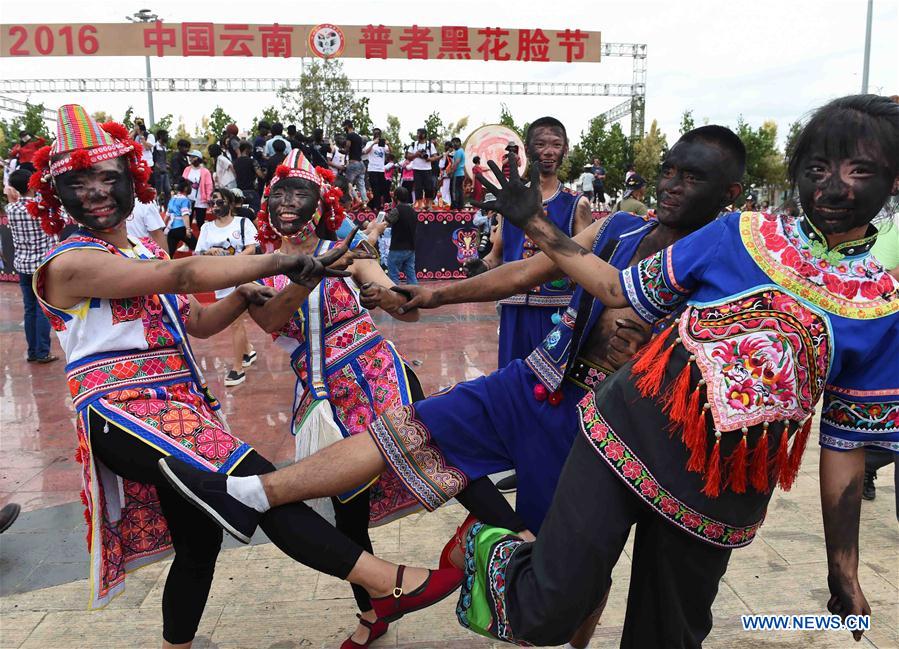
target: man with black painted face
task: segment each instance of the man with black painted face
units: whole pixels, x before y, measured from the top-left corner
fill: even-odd
[[[574,285],[565,278],[559,278],[550,282],[534,285],[519,293],[502,299],[499,337],[498,368],[503,368],[515,359],[523,359],[538,345],[561,319],[561,312],[571,300]],[[592,213],[589,201],[580,193],[567,190],[558,178],[558,171],[568,151],[567,134],[563,124],[553,117],[542,117],[530,124],[524,141],[529,158],[539,171],[539,181],[546,217],[570,236],[576,235],[592,224]],[[506,223],[499,218],[499,239],[489,254],[483,259],[475,259],[465,265],[470,277],[503,264],[529,258],[541,251],[516,225]]]
[[[450,390],[382,416],[369,427],[369,434],[337,444],[289,468],[262,477],[264,507],[316,495],[336,493],[387,468],[406,478],[404,485],[426,508],[433,509],[455,496],[480,519],[491,523],[501,516],[516,523],[512,529],[531,539],[541,528],[558,479],[578,429],[577,403],[589,390],[627,361],[648,336],[631,309],[607,309],[579,288],[569,304],[564,318],[525,360],[516,360],[489,376],[456,385]],[[658,194],[666,200],[660,220],[648,222],[624,212],[590,226],[577,238],[592,246],[594,253],[624,268],[713,221],[723,207],[741,193],[746,151],[734,132],[719,126],[706,126],[684,135],[666,156]],[[494,301],[563,275],[545,255],[539,254],[435,291],[403,286],[401,292],[413,298],[401,310],[470,301]],[[515,517],[487,503],[504,502],[486,475],[513,468],[521,474]],[[444,550],[441,561],[462,565],[461,540],[473,520],[463,525]],[[572,646],[586,647],[599,614],[571,637]],[[384,290],[363,286],[363,305],[378,305]],[[347,473],[326,475],[325,466],[347,466]],[[385,305],[395,310],[395,300]]]
[[[49,235],[63,227],[62,207],[81,227],[51,252],[34,274],[34,289],[67,357],[67,382],[77,412],[78,460],[83,464],[93,607],[103,606],[123,590],[126,572],[176,552],[162,597],[163,647],[190,647],[207,599],[222,538],[221,529],[180,498],[158,470],[158,459],[173,455],[213,471],[237,475],[271,471],[275,467],[229,431],[189,346],[188,335],[204,338],[223,330],[252,304],[265,302],[272,292],[249,281],[282,273],[298,284],[314,285],[327,275],[342,275],[343,271],[327,268],[347,253],[346,241],[319,258],[289,254],[231,257],[195,257],[173,261],[151,241],[128,238],[124,225],[136,197],[147,203],[155,197],[138,146],[119,123],[97,124],[80,105],[60,107],[56,143],[37,152],[32,183],[40,197],[27,208]],[[303,504],[267,518],[263,526],[276,544],[297,561],[361,585],[375,598],[394,591],[396,567],[374,558]],[[405,571],[405,584],[411,592],[428,579],[423,589],[429,596],[449,594],[458,584],[458,574]],[[188,294],[232,287],[239,289],[212,306],[202,306]],[[410,610],[407,599],[392,611]]]
[[[545,645],[562,643],[596,604],[625,545],[631,527],[636,527],[631,579],[621,647],[700,647],[712,626],[711,607],[733,549],[750,544],[760,527],[775,484],[788,490],[796,479],[817,403],[822,399],[820,481],[828,566],[829,612],[842,617],[871,614],[858,579],[858,535],[865,446],[899,451],[899,393],[894,363],[899,351],[899,284],[869,252],[877,233],[870,223],[890,196],[899,193],[899,106],[882,96],[860,95],[839,98],[815,112],[797,139],[788,173],[798,190],[805,216],[793,217],[748,212],[728,214],[621,272],[542,220],[539,193],[514,176],[496,189],[492,207],[525,229],[562,270],[609,307],[631,307],[648,322],[672,316],[675,320],[631,361],[578,404],[580,427],[537,544],[526,543],[506,530],[475,525],[467,537],[468,578],[460,602],[459,619],[484,635]],[[668,191],[660,194],[660,206],[682,203],[688,193]],[[693,171],[693,183],[706,181]]]

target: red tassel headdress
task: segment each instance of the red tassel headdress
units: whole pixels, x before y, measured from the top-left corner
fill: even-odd
[[[70,104],[59,107],[57,119],[57,137],[52,146],[46,146],[36,152],[33,161],[36,170],[29,182],[29,188],[36,192],[36,200],[28,203],[27,208],[32,217],[39,219],[43,230],[50,235],[57,235],[65,224],[62,214],[62,207],[52,181],[54,177],[71,170],[87,168],[99,162],[125,156],[133,179],[135,194],[142,203],[152,202],[156,194],[149,182],[152,171],[144,160],[139,146],[129,137],[128,130],[121,124],[110,122],[99,124],[79,105]]]

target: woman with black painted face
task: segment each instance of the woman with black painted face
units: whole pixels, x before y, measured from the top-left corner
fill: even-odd
[[[63,207],[82,227],[53,251],[35,273],[35,290],[67,356],[68,384],[77,414],[78,460],[83,464],[93,607],[102,607],[123,590],[126,572],[176,552],[162,596],[163,648],[190,648],[208,595],[222,538],[221,529],[180,498],[159,472],[158,461],[169,454],[211,470],[242,476],[275,470],[273,465],[230,432],[191,352],[188,335],[205,338],[223,330],[245,311],[248,303],[268,300],[269,291],[250,281],[281,273],[295,282],[314,285],[325,275],[343,272],[327,268],[348,250],[344,244],[319,258],[286,254],[258,256],[198,256],[172,261],[149,240],[129,239],[124,225],[136,197],[145,203],[153,200],[148,168],[124,126],[111,123],[100,126],[78,105],[60,107],[56,143],[37,152],[32,182],[41,197],[28,209],[48,233],[56,233],[63,227]],[[376,597],[392,592],[396,567],[375,559],[304,505],[299,505],[267,517],[263,526],[274,543],[297,561],[340,578],[351,577]],[[203,307],[189,294],[235,287],[239,288],[213,305]],[[406,585],[416,589],[429,575],[425,571],[406,572]]]
[[[296,405],[290,430],[296,440],[298,461],[330,441],[364,432],[368,424],[384,411],[403,405],[423,395],[415,377],[390,342],[383,338],[362,303],[358,286],[374,291],[392,285],[375,259],[356,259],[348,267],[351,277],[324,281],[313,287],[296,284],[281,276],[260,280],[279,292],[268,304],[250,312],[251,317],[289,353],[297,374]],[[343,214],[345,194],[338,197],[326,171],[313,169],[299,151],[292,151],[268,187],[264,212],[259,215],[263,240],[281,244],[277,254],[323,253],[329,249],[340,221],[333,219],[334,209]],[[317,501],[317,508],[335,519],[338,529],[370,551],[369,525],[383,524],[418,509],[418,505],[393,474],[384,473],[378,480],[374,498],[368,484],[357,485],[339,497]],[[343,649],[363,648],[387,631],[387,623],[378,620],[366,590],[354,585],[353,590],[359,611],[359,624],[343,645]],[[385,310],[398,319],[413,321],[418,319],[417,310],[402,316],[394,309],[406,299],[388,290],[381,289],[387,298]],[[356,331],[352,345],[346,345],[347,331]]]
[[[255,225],[247,219],[234,216],[235,197],[228,189],[220,188],[213,191],[210,198],[210,206],[214,219],[202,225],[194,254],[216,256],[251,255],[255,253],[257,231]],[[233,366],[224,379],[224,386],[231,387],[243,383],[246,378],[245,368],[250,367],[257,359],[257,353],[248,341],[243,317],[239,317],[229,327],[232,342],[233,356]],[[215,291],[216,300],[224,299],[234,291],[234,287]]]

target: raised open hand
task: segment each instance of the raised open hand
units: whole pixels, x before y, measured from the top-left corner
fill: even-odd
[[[529,221],[540,216],[544,213],[539,178],[539,166],[536,162],[530,165],[528,184],[518,175],[518,160],[515,154],[509,153],[510,178],[506,179],[497,164],[493,161],[488,161],[488,165],[494,174],[501,187],[497,187],[478,172],[478,177],[488,192],[492,192],[497,199],[488,202],[472,201],[472,204],[485,210],[492,210],[498,212],[511,223],[523,229]]]

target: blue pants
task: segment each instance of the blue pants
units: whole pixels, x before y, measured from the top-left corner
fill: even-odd
[[[583,389],[567,381],[562,385],[563,399],[557,406],[534,398],[535,375],[522,361],[517,360],[490,375],[462,383],[417,403],[391,412],[375,421],[369,430],[386,461],[425,508],[432,510],[452,498],[472,480],[505,470],[516,469],[518,476],[516,510],[530,531],[538,531],[548,510],[563,466],[579,429],[577,403],[585,395]]]
[[[551,308],[520,305],[505,305],[501,305],[498,353],[498,369],[503,368],[515,359],[525,359],[532,351],[538,347],[555,326],[551,319],[553,314],[564,310],[564,308],[555,309]]]
[[[32,274],[19,273],[19,283],[23,295],[24,309],[24,326],[27,343],[27,355],[28,359],[45,358],[50,354],[50,323],[38,305],[37,299],[32,287]]]
[[[407,284],[417,284],[415,265],[415,252],[412,250],[397,250],[389,252],[387,257],[388,275],[391,280],[396,284],[400,283],[399,275],[401,271],[405,276]]]

